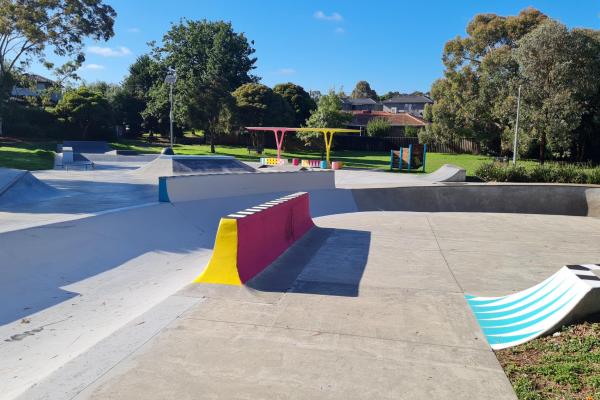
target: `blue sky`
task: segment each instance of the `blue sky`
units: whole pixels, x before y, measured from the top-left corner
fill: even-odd
[[[502,15],[515,15],[523,8],[532,6],[572,27],[584,27],[600,29],[600,0],[582,0],[569,1],[557,0],[505,0],[453,1],[445,0],[376,2],[372,1],[252,0],[171,0],[167,2],[155,0],[106,0],[118,13],[115,28],[115,36],[108,42],[88,43],[86,47],[86,64],[79,74],[86,82],[103,81],[118,82],[126,75],[128,66],[140,55],[148,51],[147,41],[159,41],[172,22],[176,22],[183,18],[231,21],[236,31],[245,33],[248,38],[255,41],[257,61],[255,73],[262,78],[262,83],[271,86],[277,83],[290,81],[302,85],[305,89],[325,91],[333,87],[350,92],[357,80],[367,80],[379,94],[395,89],[404,92],[416,90],[428,90],[432,82],[442,75],[441,55],[444,42],[458,35],[464,35],[467,22],[477,13],[493,12]],[[37,66],[36,72],[49,75]]]

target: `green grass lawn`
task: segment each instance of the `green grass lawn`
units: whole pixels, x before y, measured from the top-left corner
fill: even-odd
[[[10,143],[4,143],[0,142],[0,167],[30,170],[35,170],[52,169],[54,164],[54,150],[57,145],[53,142],[48,142],[28,143],[24,142]]]
[[[536,339],[525,344],[495,352],[514,388],[519,400],[600,400],[600,322],[592,321],[572,326],[563,329],[559,336],[550,336]]]
[[[53,168],[53,159],[56,142],[25,142],[7,143],[0,142],[0,167],[14,168],[31,170],[48,169]],[[338,151],[333,148],[331,156],[332,160],[342,161],[346,167],[356,168],[379,169],[387,170],[389,165],[389,152]],[[492,158],[482,155],[434,153],[428,153],[426,161],[426,172],[430,173],[438,169],[444,164],[453,164],[466,169],[468,176],[473,176],[477,167]],[[166,142],[156,143],[150,143],[145,139],[139,140],[126,140],[110,143],[114,149],[132,150],[142,153],[157,154],[166,146]],[[244,161],[258,161],[259,156],[255,154],[249,154],[245,147],[220,146],[216,147],[216,155],[229,155]],[[210,155],[210,147],[206,145],[192,144],[194,145],[178,144],[174,146],[176,154],[191,155]],[[300,152],[283,152],[283,158],[321,159],[320,151],[305,150]],[[276,157],[276,149],[265,149],[263,156],[268,157]],[[527,166],[535,165],[536,161],[520,161]],[[188,137],[194,136],[189,132]]]
[[[334,147],[331,156],[332,160],[342,161],[346,167],[377,169],[387,169],[389,165],[389,152],[336,151]],[[480,164],[490,160],[490,157],[479,155],[435,153],[427,153],[426,164],[426,173],[433,172],[444,164],[450,163],[465,168],[468,175],[473,175],[475,170]],[[128,140],[110,144],[115,148],[120,149],[133,150],[143,153],[160,153],[162,146],[141,141]],[[226,146],[216,146],[216,154],[233,156],[245,161],[258,161],[259,156],[255,154],[248,154],[247,148]],[[175,144],[174,149],[177,154],[194,155],[210,155],[210,145],[185,145]],[[289,158],[321,159],[321,152],[307,150],[302,152],[283,152],[282,157]],[[275,157],[277,151],[273,149],[265,149],[263,157]]]

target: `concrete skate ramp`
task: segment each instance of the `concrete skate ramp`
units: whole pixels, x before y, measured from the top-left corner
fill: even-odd
[[[170,176],[196,174],[240,173],[246,173],[255,172],[254,168],[251,167],[230,156],[193,156],[177,155],[173,156],[165,155],[161,155],[148,164],[132,172],[137,175],[149,177]]]
[[[104,141],[63,141],[63,147],[72,147],[74,153],[81,153],[100,154],[108,152],[112,150],[108,144]]]
[[[386,188],[351,189],[359,211],[405,211],[428,212],[472,212],[546,214],[600,217],[600,187],[579,185],[525,184],[459,184],[455,185],[439,185]]]
[[[465,182],[466,178],[466,170],[460,167],[450,164],[446,164],[430,174],[414,173],[404,173],[384,171],[380,170],[360,171],[345,169],[336,171],[336,186],[340,188],[354,189],[355,188],[374,188],[395,187],[417,185],[425,185],[433,183],[448,182]]]
[[[331,190],[335,189],[335,180],[334,171],[301,171],[299,172],[274,172],[196,175],[165,177],[159,177],[159,201],[164,202],[170,202],[174,203],[209,199],[282,192],[288,194],[299,191]]]
[[[464,182],[466,179],[466,169],[450,164],[445,164],[441,167],[433,172],[420,177],[423,180],[433,182]]]
[[[42,182],[35,177],[28,171],[12,169],[0,168],[0,207],[3,206],[36,202],[51,198],[57,197],[61,195],[60,191]]]
[[[556,330],[565,325],[600,311],[600,264],[586,264],[584,265],[569,265],[562,268],[556,273],[538,285],[520,292],[500,297],[480,297],[465,295],[467,301],[491,347],[496,350],[515,346]]]

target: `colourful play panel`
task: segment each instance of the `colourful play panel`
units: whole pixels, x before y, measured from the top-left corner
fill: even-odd
[[[427,149],[427,144],[411,144],[407,147],[400,147],[399,150],[390,150],[390,171],[397,169],[401,171],[405,169],[409,172],[412,170],[421,168],[423,173],[425,172],[425,168]]]

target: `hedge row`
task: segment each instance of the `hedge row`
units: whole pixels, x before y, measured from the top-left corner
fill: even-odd
[[[524,182],[557,183],[592,184],[600,184],[600,167],[591,168],[568,164],[553,164],[537,165],[533,167],[526,168],[525,166],[491,162],[480,165],[475,171],[475,175],[484,181],[505,182]]]

